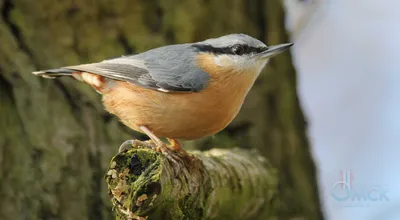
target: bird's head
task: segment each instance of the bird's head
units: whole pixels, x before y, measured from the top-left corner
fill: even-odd
[[[249,71],[254,72],[258,75],[270,58],[280,53],[285,51],[291,47],[294,43],[289,43],[272,46],[267,46],[262,42],[254,38],[244,34],[230,34],[222,37],[209,39],[201,42],[195,43],[192,46],[198,49],[198,51],[212,57],[215,65],[234,72],[245,73]]]

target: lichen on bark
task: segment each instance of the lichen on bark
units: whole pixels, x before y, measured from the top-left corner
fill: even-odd
[[[191,157],[183,156],[176,153],[168,156],[148,148],[136,148],[126,152],[119,153],[112,159],[106,177],[110,197],[117,214],[117,219],[136,219],[140,220],[147,219],[188,219],[192,220],[201,219],[251,219],[271,210],[274,202],[274,196],[277,192],[277,176],[274,170],[268,166],[267,161],[256,152],[237,149],[230,150],[220,149],[214,149],[203,152],[197,151],[193,152]]]

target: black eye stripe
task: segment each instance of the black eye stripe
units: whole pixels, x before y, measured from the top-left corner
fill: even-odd
[[[200,51],[203,52],[207,52],[217,54],[229,54],[233,55],[235,54],[233,48],[234,47],[241,47],[245,50],[243,50],[244,53],[242,54],[249,54],[260,53],[268,48],[262,47],[250,47],[247,45],[236,45],[228,47],[224,47],[218,48],[210,46],[212,45],[200,44],[191,45],[196,48]]]

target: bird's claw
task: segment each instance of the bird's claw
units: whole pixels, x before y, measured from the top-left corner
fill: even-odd
[[[178,161],[182,161],[181,160],[178,155],[176,155],[175,151],[174,151],[168,147],[165,143],[161,142],[160,143],[156,143],[156,147],[155,149],[156,151],[161,153],[166,156],[169,160],[175,163],[178,163]]]
[[[128,150],[134,148],[143,147],[145,148],[156,149],[155,145],[153,144],[149,141],[132,140],[128,140],[126,141],[120,145],[118,152],[120,153]]]
[[[171,164],[175,174],[175,176],[177,176],[182,172],[187,172],[186,168],[184,168],[188,165],[188,161],[192,161],[195,157],[189,154],[185,151],[182,149],[178,149],[171,147],[163,142],[160,143],[156,143],[157,148],[156,146],[155,150],[163,154]]]

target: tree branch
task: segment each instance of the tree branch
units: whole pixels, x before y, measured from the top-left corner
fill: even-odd
[[[268,165],[267,161],[256,152],[237,149],[230,150],[218,149],[202,152],[191,152],[194,156],[190,158],[176,153],[166,155],[147,148],[138,148],[118,154],[112,160],[106,178],[108,185],[110,198],[117,212],[117,219],[188,219],[192,220],[199,219],[250,219],[271,211],[278,185],[277,176],[274,170]]]

